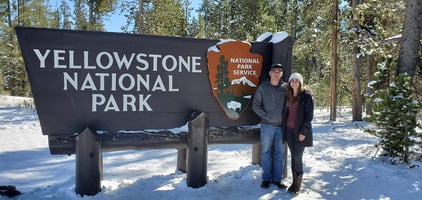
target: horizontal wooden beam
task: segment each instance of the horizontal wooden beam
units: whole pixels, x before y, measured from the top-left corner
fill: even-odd
[[[101,148],[103,152],[107,152],[129,150],[163,149],[172,148],[180,149],[187,147],[187,132],[175,133],[164,130],[156,132],[142,131],[134,133],[105,133],[97,134],[101,138],[102,144]],[[208,142],[210,145],[215,144],[256,144],[260,142],[260,132],[259,128],[228,127],[230,128],[210,128],[208,131]],[[51,154],[75,154],[75,139],[77,135],[49,135],[48,137],[50,150]]]

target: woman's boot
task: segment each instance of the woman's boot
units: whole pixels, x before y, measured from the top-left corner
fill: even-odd
[[[298,195],[300,193],[302,180],[303,174],[304,173],[298,174],[296,172],[296,178],[294,182],[294,184],[295,184],[293,189],[292,192],[296,195]]]
[[[289,186],[288,191],[290,192],[294,192],[296,189],[295,188],[297,184],[296,185],[297,178],[297,174],[296,172],[292,170],[293,181],[291,185]]]

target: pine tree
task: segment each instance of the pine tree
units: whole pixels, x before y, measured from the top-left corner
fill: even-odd
[[[387,61],[379,64],[378,68],[378,72],[375,73],[375,80],[368,85],[373,88],[375,92],[367,96],[373,104],[374,111],[373,114],[366,118],[366,120],[374,123],[376,127],[366,129],[366,131],[381,138],[380,142],[376,145],[389,152],[392,157],[399,157],[403,162],[410,163],[411,152],[410,149],[416,144],[415,137],[417,137],[416,128],[418,126],[416,118],[420,105],[412,95],[412,91],[410,89],[410,76],[406,74],[400,74],[396,76],[390,75],[394,72],[393,67],[396,64],[390,56]]]
[[[223,54],[220,58],[220,64],[218,64],[217,68],[216,79],[217,87],[220,91],[220,96],[224,95],[224,89],[228,88],[230,85],[230,84],[228,76],[229,73],[227,68],[228,66],[228,61],[225,60]]]

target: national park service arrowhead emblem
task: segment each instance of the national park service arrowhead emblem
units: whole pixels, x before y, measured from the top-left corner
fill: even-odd
[[[263,56],[259,54],[251,53],[251,45],[249,42],[235,41],[226,41],[209,48],[207,55],[207,60],[209,75],[208,74],[213,94],[220,106],[224,111],[225,115],[230,119],[235,120],[239,119],[246,108],[252,99],[254,93],[258,85],[262,67]]]

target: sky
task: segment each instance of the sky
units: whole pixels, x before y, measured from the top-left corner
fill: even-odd
[[[121,26],[126,24],[126,19],[124,15],[119,13],[120,12],[115,12],[117,13],[113,13],[110,17],[110,19],[106,19],[104,20],[105,28],[107,32],[122,32],[121,27]],[[195,12],[196,9],[198,9],[202,2],[202,0],[190,0],[191,4],[192,9],[193,8],[192,12]]]
[[[314,138],[314,146],[306,149],[304,155],[304,175],[301,193],[296,197],[273,185],[267,189],[260,189],[262,171],[259,165],[251,164],[252,145],[244,144],[208,145],[207,174],[207,185],[195,189],[187,186],[186,173],[176,170],[177,158],[177,149],[143,150],[132,150],[103,153],[103,178],[100,192],[93,196],[79,197],[75,192],[75,155],[50,155],[47,136],[43,136],[37,114],[31,108],[19,106],[25,102],[33,102],[30,98],[0,96],[0,185],[14,185],[22,194],[13,199],[18,200],[49,199],[72,200],[78,199],[85,200],[151,199],[158,200],[176,199],[195,200],[199,199],[212,200],[265,200],[288,199],[307,200],[312,199],[353,200],[357,199],[368,200],[372,199],[387,200],[417,200],[422,196],[422,161],[413,161],[411,166],[401,163],[392,165],[386,157],[381,156],[382,152],[375,148],[378,139],[362,131],[369,125],[364,122],[351,122],[351,108],[339,107],[336,121],[329,121],[329,108],[316,108],[313,122]],[[288,185],[291,183],[291,173],[283,182]],[[7,200],[8,198],[0,196],[0,200]]]

